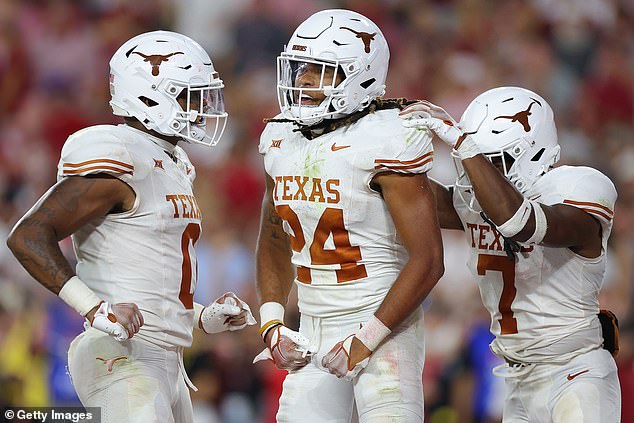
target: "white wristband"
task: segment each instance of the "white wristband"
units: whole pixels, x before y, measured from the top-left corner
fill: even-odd
[[[266,302],[261,305],[259,310],[260,314],[261,327],[265,325],[268,322],[274,320],[278,320],[283,322],[284,318],[285,311],[285,307],[281,304],[277,302]]]
[[[260,325],[261,323],[260,331],[261,337],[265,338],[268,331],[279,324],[283,324],[284,320],[285,307],[281,304],[277,302],[266,302],[261,305],[259,310],[260,314]]]
[[[533,201],[531,201],[535,215],[535,231],[531,237],[524,243],[529,244],[540,244],[543,240],[546,234],[547,230],[547,219],[540,203]]]
[[[95,307],[99,305],[102,301],[79,277],[73,276],[64,284],[59,292],[58,296],[65,302],[81,315],[84,316]]]
[[[205,307],[205,306],[202,305],[198,303],[194,302],[193,304],[194,310],[194,328],[205,331],[204,330],[201,326],[201,315]]]
[[[481,153],[478,147],[471,137],[467,135],[455,150],[458,154],[461,160],[465,160],[466,159],[471,158]]]
[[[529,219],[531,214],[532,204],[525,198],[523,198],[523,202],[512,217],[502,224],[497,227],[498,232],[508,239],[518,234],[525,226]]]
[[[354,336],[361,341],[370,351],[374,351],[378,346],[392,331],[382,323],[374,314],[362,327]]]

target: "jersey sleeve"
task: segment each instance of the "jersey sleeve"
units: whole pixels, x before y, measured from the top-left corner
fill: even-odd
[[[583,167],[568,190],[566,190],[561,199],[561,203],[579,208],[597,218],[604,227],[611,227],[614,216],[614,208],[617,197],[617,193],[613,184],[609,178],[600,172],[592,168]]]
[[[610,235],[614,214],[614,208],[617,197],[616,189],[609,178],[597,170],[589,167],[575,166],[561,166],[551,170],[543,176],[544,180],[540,189],[541,202],[547,205],[562,204],[578,208],[589,214],[598,220],[602,226],[604,240]]]
[[[102,128],[93,127],[78,132],[70,136],[63,146],[57,172],[58,180],[68,176],[83,176],[100,173],[106,173],[117,177],[127,182],[133,177],[135,169],[131,154],[126,147],[125,142],[112,133]]]
[[[385,148],[377,153],[374,162],[374,173],[378,173],[386,171],[402,173],[418,174],[427,172],[432,169],[434,152],[433,153],[432,137],[428,131],[415,129],[406,128],[396,122],[399,126],[394,127],[392,131],[386,131]]]
[[[268,122],[265,127],[261,134],[259,143],[258,147],[258,151],[262,156],[266,155],[271,148],[280,146],[285,137],[285,129],[290,124],[286,124],[275,122]],[[279,115],[273,119],[278,119],[282,117]]]
[[[260,154],[264,156],[268,151],[269,146],[270,142],[269,129],[270,124],[267,124],[267,125],[262,133],[261,132],[258,148],[259,155]],[[268,144],[267,142],[268,139]]]

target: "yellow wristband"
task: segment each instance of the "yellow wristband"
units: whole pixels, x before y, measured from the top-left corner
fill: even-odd
[[[272,320],[267,322],[263,325],[262,326],[259,331],[260,335],[264,338],[269,330],[276,326],[285,324],[282,321],[278,320]]]

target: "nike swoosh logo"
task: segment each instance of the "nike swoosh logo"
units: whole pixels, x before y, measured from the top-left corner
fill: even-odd
[[[586,369],[586,370],[579,372],[573,375],[568,374],[567,376],[567,380],[570,381],[577,377],[578,376],[585,373],[589,372],[589,369]]]
[[[351,145],[340,146],[336,146],[336,143],[333,143],[331,147],[331,149],[333,152],[336,151],[347,148],[351,147],[349,146]]]

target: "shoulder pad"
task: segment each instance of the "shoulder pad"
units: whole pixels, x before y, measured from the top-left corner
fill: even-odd
[[[378,151],[374,161],[375,165],[375,171],[392,171],[402,173],[425,173],[432,169],[433,161],[433,153],[432,136],[430,131],[404,127],[396,109],[380,111],[368,116],[370,119],[364,120],[364,131],[368,137],[377,138],[383,147]]]
[[[126,176],[131,177],[134,173],[134,164],[124,139],[117,134],[116,127],[105,125],[100,125],[87,128],[79,131],[69,137],[63,147],[58,165],[58,177],[72,176],[77,175],[81,176],[98,173],[107,173],[119,176]]]
[[[540,190],[548,201],[544,203],[550,205],[559,203],[577,207],[591,214],[602,222],[611,223],[614,216],[614,208],[617,197],[616,188],[610,179],[599,171],[593,168],[581,166],[562,166],[552,170],[539,179],[545,180],[539,185],[543,185]]]
[[[291,132],[294,127],[292,123],[270,122],[266,124],[266,125],[261,135],[258,150],[260,154],[265,155],[274,143],[275,141],[279,141],[292,136],[296,136],[296,133]]]

